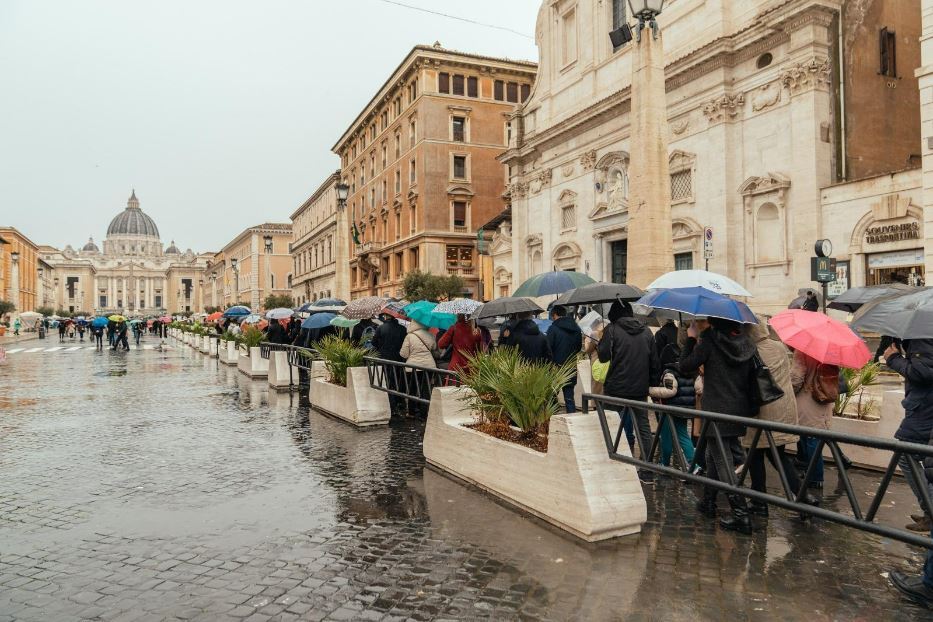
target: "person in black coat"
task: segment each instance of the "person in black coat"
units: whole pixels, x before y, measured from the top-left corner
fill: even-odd
[[[287,332],[279,320],[272,320],[267,328],[266,339],[269,343],[278,344],[284,344],[288,343],[288,339]]]
[[[553,322],[546,336],[547,342],[551,352],[553,362],[558,366],[562,366],[568,361],[575,361],[582,350],[582,332],[572,316],[568,316],[566,308],[560,305],[555,305],[551,311],[551,318]],[[577,376],[575,372],[569,382],[562,389],[566,413],[576,413],[574,398],[574,392],[577,381]]]
[[[697,338],[695,326],[691,326],[679,369],[683,375],[698,374],[702,365],[704,378],[703,409],[712,412],[743,417],[754,417],[759,409],[751,396],[758,390],[754,385],[754,358],[758,351],[739,323],[717,318],[710,318],[711,327]],[[745,433],[745,426],[720,423],[716,424],[726,450],[724,457],[719,451],[712,424],[706,431],[706,464],[711,478],[724,482],[733,482],[735,467],[734,453],[741,453],[740,439]],[[733,517],[720,519],[722,528],[749,534],[752,530],[746,497],[739,495],[728,495]],[[717,488],[705,487],[703,499],[697,509],[706,516],[716,517]]]
[[[508,345],[516,346],[522,357],[529,362],[534,363],[551,362],[551,354],[546,337],[541,332],[533,320],[533,313],[527,312],[519,314],[517,323],[512,327],[508,336]]]
[[[597,349],[599,362],[611,364],[602,391],[608,396],[645,402],[648,398],[650,387],[656,385],[660,379],[661,369],[652,334],[643,320],[634,318],[631,304],[617,301],[612,304],[608,316],[610,324],[605,328]],[[649,460],[648,452],[652,446],[652,436],[647,410],[632,408],[623,413],[623,421],[630,448],[634,454],[634,438],[633,427],[638,433],[638,442],[643,460]],[[643,483],[653,482],[653,474],[647,471],[640,473]]]
[[[888,367],[905,378],[905,396],[902,402],[905,412],[905,416],[895,434],[897,440],[927,445],[933,437],[933,339],[917,339],[903,341],[904,353],[894,343],[888,347],[884,354]],[[899,466],[918,501],[923,509],[921,486],[926,486],[933,499],[933,483],[926,481],[917,481],[912,472],[908,456],[902,455],[899,460]],[[923,515],[913,515],[916,525],[909,525],[908,530],[929,532],[933,527],[933,522],[924,509]],[[915,455],[916,460],[923,462],[923,457]]]
[[[678,330],[673,320],[668,320],[657,332],[654,337],[655,346],[657,353],[659,359],[663,365],[679,360],[680,352],[678,345]]]
[[[376,330],[371,343],[381,359],[397,362],[404,362],[400,352],[403,343],[407,335],[407,329],[398,323],[397,319],[387,314],[383,314],[381,318],[383,322]],[[400,366],[388,366],[385,368],[387,389],[396,390],[401,386],[401,380],[405,375],[405,368]],[[390,393],[389,398],[391,412],[392,416],[401,417],[406,411],[406,399]]]

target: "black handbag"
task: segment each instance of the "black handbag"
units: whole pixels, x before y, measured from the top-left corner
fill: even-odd
[[[757,352],[752,359],[752,372],[754,383],[754,401],[759,407],[777,401],[786,395],[774,379],[770,369],[763,361]]]

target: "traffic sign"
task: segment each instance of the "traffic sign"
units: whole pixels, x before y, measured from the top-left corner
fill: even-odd
[[[704,231],[704,259],[713,259],[713,227],[706,227]]]

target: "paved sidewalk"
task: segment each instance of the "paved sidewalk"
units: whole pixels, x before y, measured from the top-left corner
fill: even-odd
[[[8,329],[5,335],[0,338],[0,347],[7,347],[11,345],[34,340],[38,340],[38,333],[33,332],[27,333],[22,333],[17,336],[13,335],[12,329]]]

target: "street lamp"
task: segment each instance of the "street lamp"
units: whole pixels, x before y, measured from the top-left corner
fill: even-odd
[[[337,196],[338,206],[339,209],[343,209],[345,208],[349,193],[349,185],[343,182],[338,182],[335,187]]]
[[[271,254],[273,249],[273,237],[270,235],[265,235],[263,238],[265,251],[267,254]]]
[[[17,251],[12,251],[10,254],[12,262],[16,263],[19,259],[20,253]]]
[[[639,23],[635,28],[635,34],[636,40],[640,42],[641,38],[641,32],[646,26],[651,28],[653,32],[653,36],[657,38],[659,30],[656,17],[661,14],[665,0],[629,0],[629,5],[634,16],[638,18]]]

